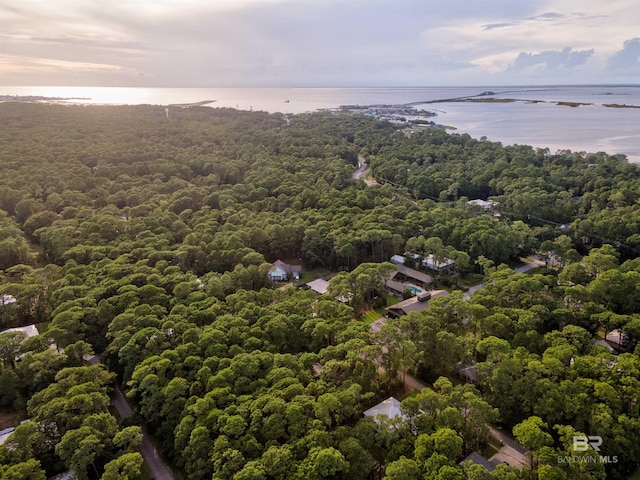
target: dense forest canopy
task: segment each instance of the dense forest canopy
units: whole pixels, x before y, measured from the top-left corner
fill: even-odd
[[[17,300],[0,306],[0,330],[35,323],[41,335],[27,339],[19,333],[0,334],[0,411],[27,418],[0,448],[0,478],[39,479],[73,468],[80,478],[148,478],[138,449],[144,424],[166,459],[189,479],[365,479],[378,470],[389,479],[573,479],[628,478],[639,466],[640,336],[640,170],[619,156],[538,150],[525,146],[509,146],[434,129],[406,135],[391,124],[358,115],[325,112],[292,116],[201,107],[173,108],[168,119],[162,106],[99,107],[0,103],[0,293]],[[383,288],[390,256],[407,252],[456,260],[456,276],[438,278],[452,293],[432,301],[427,309],[389,322],[376,333],[360,316],[387,300]],[[501,464],[490,474],[482,466],[458,463],[472,451],[488,448],[488,428],[500,423],[529,451],[529,464],[519,470]],[[303,265],[304,272],[337,273],[327,295],[272,284],[266,273],[277,258]],[[402,373],[407,369],[431,385],[403,401],[403,417],[378,422],[361,414],[371,406],[403,390]],[[560,463],[557,457],[570,455],[573,435],[600,435],[606,453],[619,459],[614,464]],[[109,395],[118,383],[135,407],[136,416],[119,423],[109,408]],[[616,329],[625,338],[625,353],[613,353],[593,341]],[[533,273],[516,273],[509,266],[535,252],[548,263]],[[351,179],[360,158],[368,160],[377,186]],[[486,276],[486,285],[467,299],[462,292],[468,274]],[[476,385],[460,382],[458,365],[475,365]],[[467,203],[470,199],[492,200],[491,212]],[[102,363],[86,361],[97,353]]]

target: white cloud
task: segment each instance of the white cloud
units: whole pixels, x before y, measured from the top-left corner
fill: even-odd
[[[589,50],[573,51],[570,47],[566,47],[562,50],[549,50],[540,52],[535,54],[531,53],[521,52],[509,68],[518,71],[534,65],[545,65],[548,69],[566,68],[570,69],[585,63],[589,57],[593,55],[594,49]]]
[[[632,50],[620,50],[622,44],[635,34],[640,3],[633,0],[520,0],[480,0],[473,2],[458,0],[285,0],[138,0],[111,3],[104,0],[23,0],[12,5],[0,5],[2,53],[6,65],[41,65],[46,58],[58,66],[39,75],[37,68],[21,79],[15,67],[10,78],[0,72],[0,82],[63,83],[68,78],[98,85],[102,82],[178,86],[288,86],[462,84],[466,82],[526,81],[531,68],[519,68],[527,63],[551,72],[547,66],[559,65],[597,76],[614,53],[613,66]],[[91,75],[75,65],[110,65],[117,68],[106,73],[98,69]]]
[[[640,38],[635,38],[624,41],[622,50],[615,53],[609,60],[609,66],[613,71],[618,73],[635,75],[640,74]]]

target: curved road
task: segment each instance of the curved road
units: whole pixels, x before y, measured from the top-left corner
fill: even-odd
[[[353,173],[352,178],[357,181],[362,179],[368,186],[376,185],[378,183],[374,180],[364,179],[370,172],[370,168],[366,162],[366,159],[362,156],[358,154],[358,162],[359,168]]]

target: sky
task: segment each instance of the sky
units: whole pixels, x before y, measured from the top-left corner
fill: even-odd
[[[347,87],[590,84],[640,84],[640,0],[126,0],[0,0],[0,86],[34,85],[180,87]]]

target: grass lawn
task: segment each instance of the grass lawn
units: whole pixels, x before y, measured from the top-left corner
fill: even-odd
[[[331,270],[321,267],[315,267],[317,268],[309,269],[303,268],[301,273],[301,277],[299,282],[296,283],[300,284],[304,284],[308,282],[327,275],[331,273]]]
[[[385,308],[378,308],[365,313],[361,318],[365,323],[369,324],[378,319],[384,316],[386,312]],[[400,302],[401,300],[394,296],[387,296],[387,305],[390,306]]]
[[[482,283],[486,279],[483,275],[476,273],[471,273],[459,278],[459,283],[464,286],[467,287],[475,286]]]
[[[539,266],[527,271],[526,273],[530,275],[537,274],[543,274],[547,272],[547,271],[546,267],[542,266]]]
[[[369,324],[382,317],[385,314],[378,311],[381,309],[376,309],[368,312],[361,317],[361,320],[368,324]]]

